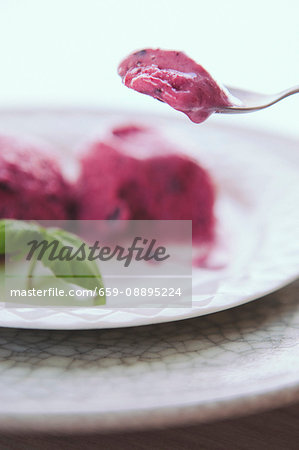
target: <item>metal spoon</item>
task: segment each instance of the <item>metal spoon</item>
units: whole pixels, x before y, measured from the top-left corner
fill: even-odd
[[[299,85],[298,85],[283,91],[277,94],[270,95],[258,93],[236,88],[225,86],[231,95],[240,101],[240,104],[224,107],[217,109],[216,113],[230,114],[245,113],[257,111],[268,107],[289,96],[299,92]]]

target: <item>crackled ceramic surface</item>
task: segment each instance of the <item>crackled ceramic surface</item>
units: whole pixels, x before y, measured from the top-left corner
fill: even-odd
[[[206,316],[172,323],[112,330],[67,331],[27,330],[0,328],[0,428],[60,429],[65,430],[71,427],[81,430],[93,429],[102,430],[147,427],[212,419],[285,403],[299,398],[299,329],[298,282],[264,298],[237,308]]]

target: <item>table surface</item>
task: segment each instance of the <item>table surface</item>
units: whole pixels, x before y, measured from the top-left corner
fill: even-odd
[[[0,450],[47,450],[58,449],[69,450],[101,448],[107,450],[113,449],[130,450],[140,449],[177,450],[187,449],[216,450],[269,450],[297,450],[299,438],[299,403],[290,406],[245,417],[181,428],[174,428],[152,431],[103,435],[97,434],[64,435],[52,434],[0,434]]]

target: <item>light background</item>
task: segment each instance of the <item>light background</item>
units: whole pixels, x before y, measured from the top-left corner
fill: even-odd
[[[269,93],[276,92],[299,83],[299,0],[253,0],[249,1],[229,0],[198,1],[194,0],[150,0],[117,0],[0,0],[0,54],[1,60],[0,83],[0,106],[62,105],[67,106],[121,106],[172,115],[180,114],[167,106],[125,88],[116,73],[118,62],[131,51],[146,47],[156,47],[183,50],[224,83]],[[213,120],[263,128],[299,137],[298,115],[299,105],[299,94],[263,112],[241,116],[216,116]]]

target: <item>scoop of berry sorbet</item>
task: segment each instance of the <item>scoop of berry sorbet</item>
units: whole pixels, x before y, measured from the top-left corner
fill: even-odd
[[[65,180],[56,161],[44,151],[40,149],[35,145],[21,141],[11,137],[0,136],[0,218],[7,218],[25,220],[59,220],[68,218],[70,193],[68,184]]]
[[[194,241],[209,242],[213,239],[214,231],[214,214],[213,210],[215,197],[213,182],[208,172],[195,161],[184,155],[166,140],[162,138],[156,130],[135,125],[116,127],[101,141],[94,143],[83,157],[81,163],[81,175],[78,183],[79,203],[79,219],[120,219],[143,220],[192,220],[193,230],[193,237]]]
[[[210,115],[223,107],[231,105],[233,100],[228,91],[219,85],[207,71],[201,66],[182,52],[157,49],[144,49],[130,55],[121,62],[118,69],[118,72],[126,86],[141,93],[149,95],[159,100],[168,104],[175,109],[184,113],[195,123],[200,123],[207,119]]]
[[[100,141],[92,144],[85,155],[81,160],[81,173],[79,178],[77,187],[78,197],[78,218],[82,220],[101,220],[132,219],[132,214],[128,202],[128,197],[132,198],[135,196],[139,197],[138,189],[139,179],[138,163],[136,159],[119,151],[117,148],[106,142]],[[142,199],[136,199],[136,205]]]

